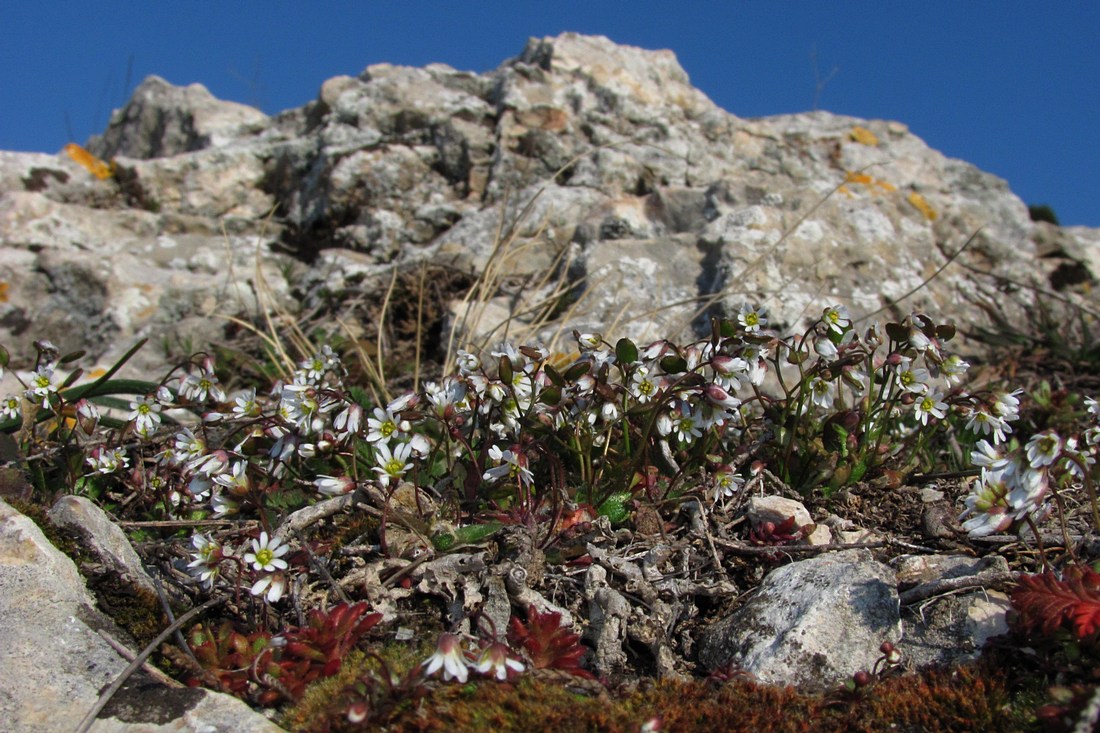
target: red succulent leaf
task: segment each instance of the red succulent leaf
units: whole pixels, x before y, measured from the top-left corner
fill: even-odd
[[[366,633],[382,619],[382,613],[368,613],[368,604],[351,604],[343,603],[333,607],[327,612],[315,610],[310,613],[306,626],[299,628],[289,628],[283,635],[286,641],[281,651],[278,678],[281,687],[287,691],[292,699],[299,699],[310,682],[333,675],[340,671],[343,659]]]
[[[772,522],[764,522],[750,531],[750,541],[755,544],[764,545],[783,545],[800,540],[804,535],[804,529],[797,525],[795,517],[793,515],[777,525]]]
[[[552,612],[548,613],[541,613],[533,606],[529,606],[527,613],[528,620],[526,625],[517,617],[511,617],[508,632],[508,638],[513,647],[520,648],[526,652],[534,669],[558,669],[580,677],[594,679],[593,675],[581,667],[581,661],[586,651],[585,647],[580,644],[580,636],[561,626],[561,614]]]
[[[309,683],[339,673],[344,658],[365,634],[383,618],[381,614],[369,613],[367,604],[344,604],[335,606],[327,612],[316,610],[310,613],[307,624],[300,628],[289,627],[282,636],[286,643],[274,646],[272,635],[264,630],[242,635],[228,621],[212,633],[199,624],[190,631],[190,646],[205,671],[215,679],[222,690],[264,706],[275,705],[285,697],[295,700],[300,699]],[[196,678],[187,680],[190,685],[200,685],[203,680]]]
[[[1100,575],[1087,566],[1070,566],[1065,569],[1061,580],[1052,572],[1021,576],[1019,586],[1011,593],[1011,602],[1019,614],[1017,624],[1022,630],[1029,631],[1037,628],[1048,636],[1064,626],[1071,628],[1079,639],[1095,634],[1100,628]]]

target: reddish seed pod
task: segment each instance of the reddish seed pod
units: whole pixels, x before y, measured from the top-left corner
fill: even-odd
[[[858,689],[870,684],[871,680],[871,675],[865,670],[859,670],[853,674],[853,681]]]
[[[349,722],[355,724],[363,722],[367,717],[369,710],[367,703],[359,701],[351,704],[348,709],[347,716]]]

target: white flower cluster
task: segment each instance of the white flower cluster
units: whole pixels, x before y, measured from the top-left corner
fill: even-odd
[[[986,414],[1004,422],[997,431],[991,427],[987,432],[995,441],[980,440],[971,455],[971,463],[981,469],[980,477],[965,500],[966,508],[959,519],[966,519],[962,526],[971,536],[978,537],[1008,531],[1022,521],[1039,522],[1051,512],[1050,495],[1062,479],[1083,480],[1091,470],[1100,441],[1100,405],[1091,398],[1085,401],[1095,423],[1085,432],[1085,448],[1080,450],[1076,437],[1063,438],[1053,430],[1046,430],[1032,436],[1024,446],[1012,452],[1004,450],[1005,434],[1012,431],[1006,422],[1017,418],[1019,403],[1017,392],[996,395],[991,409]]]
[[[453,634],[445,633],[439,636],[436,650],[422,665],[425,676],[431,676],[442,670],[444,681],[455,680],[464,684],[468,678],[468,670],[472,669],[480,674],[493,677],[500,681],[506,680],[510,675],[521,673],[526,669],[522,662],[513,657],[509,647],[498,641],[486,642],[479,651],[465,649],[459,637]]]

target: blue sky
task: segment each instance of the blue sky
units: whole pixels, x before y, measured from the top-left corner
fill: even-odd
[[[708,2],[639,0],[619,2],[549,0],[498,2],[324,2],[320,1],[204,2],[177,0],[36,2],[9,0],[0,4],[0,149],[57,152],[69,141],[82,142],[105,127],[112,108],[122,106],[134,85],[151,73],[177,84],[201,82],[218,97],[254,104],[270,114],[314,99],[324,79],[382,62],[420,66],[436,61],[473,71],[488,71],[521,51],[527,38],[571,31],[605,35],[620,43],[673,50],[695,84],[724,109],[744,118],[819,109],[860,117],[899,120],[935,148],[1005,178],[1025,203],[1049,203],[1065,225],[1100,225],[1100,2],[1063,0],[1043,5],[1006,0],[927,0],[921,3],[836,1]]]

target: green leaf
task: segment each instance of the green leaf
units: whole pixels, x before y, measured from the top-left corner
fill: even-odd
[[[899,323],[893,322],[885,325],[886,332],[889,338],[898,343],[904,342],[908,340],[909,334],[909,330]]]
[[[618,340],[616,344],[615,351],[617,362],[623,365],[636,362],[639,355],[637,346],[629,339],[624,337]]]
[[[569,383],[575,382],[576,380],[590,371],[590,364],[586,362],[579,362],[569,367],[564,376],[565,381]]]
[[[555,406],[559,404],[562,395],[561,390],[558,386],[548,386],[539,393],[538,400],[541,403],[551,406]]]
[[[678,374],[687,371],[687,361],[681,356],[674,354],[662,358],[659,363],[662,370],[668,374]]]
[[[559,388],[563,388],[566,384],[565,380],[561,374],[550,364],[546,364],[543,368],[543,372],[548,378],[552,384]]]
[[[935,328],[935,337],[942,341],[946,342],[954,338],[956,331],[955,326],[950,324],[941,324]]]
[[[369,409],[372,405],[371,397],[367,391],[361,387],[353,385],[348,388],[348,393],[354,402],[364,409]]]
[[[513,368],[510,360],[507,355],[502,355],[499,360],[498,365],[498,376],[501,382],[507,384],[511,384],[513,380]]]
[[[628,506],[633,497],[632,492],[618,492],[612,494],[603,501],[597,509],[598,513],[603,516],[607,516],[611,521],[613,525],[618,525],[624,523],[629,519],[630,513]]]

